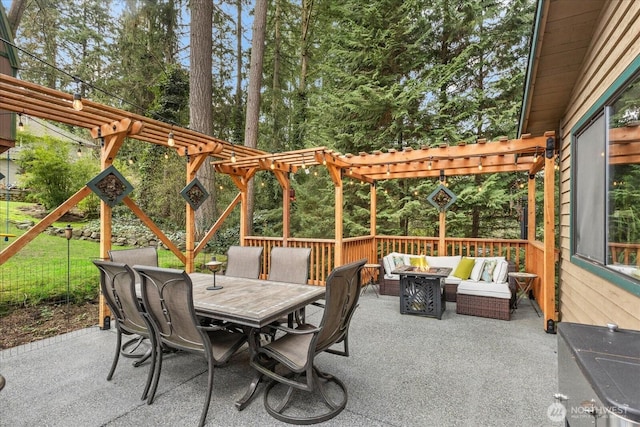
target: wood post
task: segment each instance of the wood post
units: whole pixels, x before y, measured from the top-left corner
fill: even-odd
[[[552,135],[547,138],[547,148],[545,153],[544,196],[544,271],[542,279],[542,291],[541,308],[544,314],[544,323],[543,328],[548,332],[554,332],[548,329],[549,320],[553,320],[553,328],[555,328],[556,317],[555,310],[555,302],[556,298],[555,291],[555,139]]]

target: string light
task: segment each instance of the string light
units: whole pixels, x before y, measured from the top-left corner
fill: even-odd
[[[166,159],[170,158],[169,157],[168,153],[165,152],[164,157]]]
[[[326,166],[327,164],[326,158],[324,152],[322,158],[323,158],[322,163],[323,166]]]
[[[78,149],[76,153],[78,157],[82,157],[82,153],[83,154],[81,149],[79,146]]]
[[[432,161],[430,156],[430,159],[428,163],[428,170],[432,170]]]
[[[173,147],[175,144],[174,133],[171,131],[170,130],[168,137],[167,144],[171,147]]]
[[[482,161],[481,160],[481,156],[479,159],[478,165],[478,169],[481,170],[483,169]]]
[[[24,125],[22,121],[22,113],[18,113],[19,120],[18,125],[18,131],[22,132],[23,130],[24,132]]]
[[[236,158],[235,152],[232,144],[231,154],[231,158],[230,158],[232,163],[236,163],[237,159]]]
[[[391,165],[387,164],[387,168],[386,175],[389,176],[390,174],[390,166]]]
[[[271,160],[270,169],[273,170],[275,170],[275,162],[272,158]]]
[[[73,101],[72,106],[75,111],[81,111],[83,108],[82,98],[80,92],[80,79],[76,76],[74,76],[74,80],[77,84],[78,85],[77,90],[74,94],[73,97]]]

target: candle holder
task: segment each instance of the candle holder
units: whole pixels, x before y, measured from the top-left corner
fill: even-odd
[[[213,256],[210,261],[205,264],[208,269],[212,272],[213,276],[213,286],[210,286],[205,289],[208,290],[218,290],[224,288],[221,286],[217,286],[216,283],[216,274],[217,272],[220,268],[223,262],[217,261],[215,256]]]

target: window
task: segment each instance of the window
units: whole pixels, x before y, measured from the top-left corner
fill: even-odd
[[[573,196],[572,210],[573,226],[573,254],[591,263],[609,268],[640,281],[640,76],[636,76],[596,112],[590,120],[575,132],[573,142],[573,164],[572,168]]]

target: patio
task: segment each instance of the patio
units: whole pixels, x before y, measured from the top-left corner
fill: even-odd
[[[504,425],[547,426],[560,425],[548,419],[547,410],[557,389],[557,336],[545,333],[540,327],[540,319],[528,302],[523,300],[509,322],[455,314],[455,303],[449,302],[441,320],[425,317],[399,314],[398,297],[373,295],[369,290],[361,299],[350,329],[350,358],[326,354],[319,356],[320,367],[344,381],[350,396],[346,409],[326,425],[373,426],[495,426]],[[201,357],[188,354],[166,356],[156,400],[150,406],[139,399],[148,370],[132,367],[129,360],[122,359],[111,383],[105,380],[112,358],[116,335],[114,331],[106,332],[95,327],[36,343],[0,352],[0,372],[7,378],[7,385],[0,393],[1,425],[21,426],[42,425],[56,426],[179,425],[193,425],[197,423],[206,386],[206,364]],[[267,415],[262,403],[262,386],[255,400],[242,412],[235,410],[234,401],[242,395],[251,375],[245,349],[226,366],[216,369],[213,396],[206,425],[217,426],[241,425],[249,426],[284,425]],[[317,319],[319,308],[309,306],[308,314],[312,322]]]

